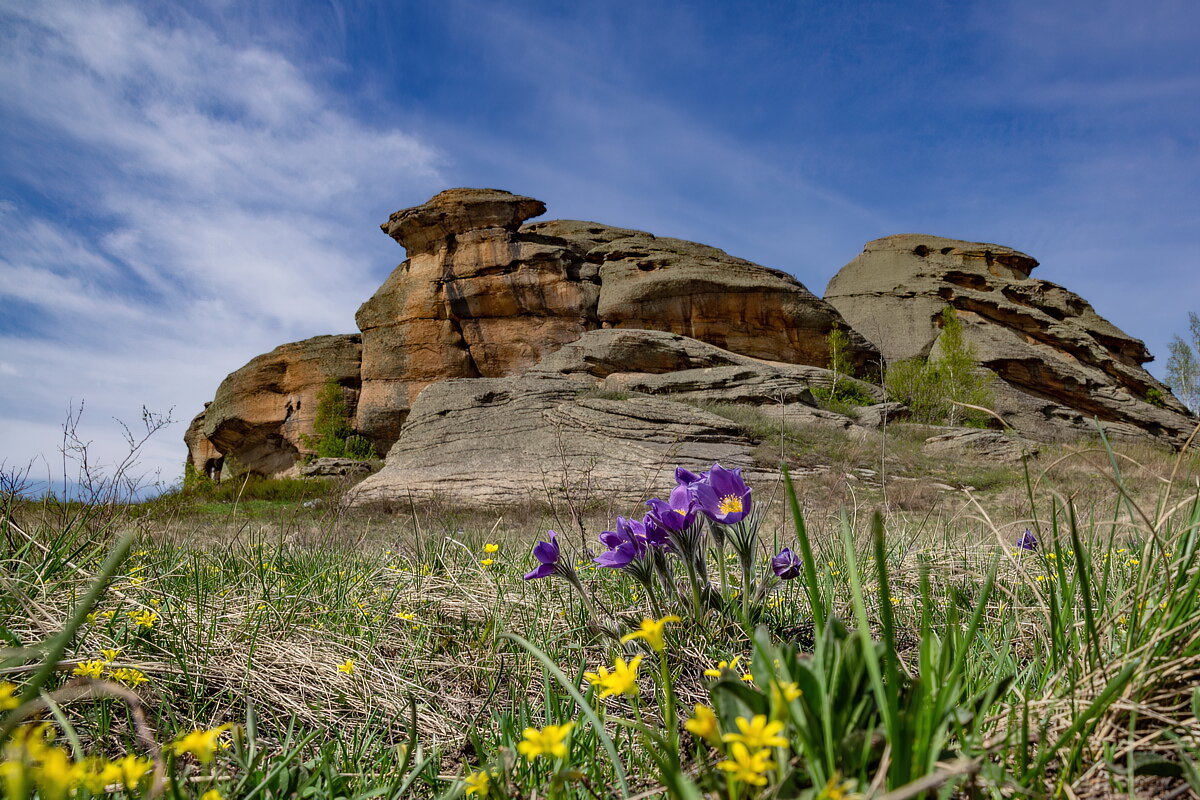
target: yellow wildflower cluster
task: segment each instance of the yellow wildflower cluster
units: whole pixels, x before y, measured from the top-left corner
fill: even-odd
[[[159,620],[159,615],[155,612],[143,608],[142,610],[130,611],[129,616],[136,626],[144,630],[150,630]]]
[[[101,658],[83,661],[75,666],[72,675],[94,679],[106,678],[117,681],[131,687],[136,687],[144,683],[148,682],[149,678],[141,670],[131,667],[114,667],[113,664],[120,655],[121,651],[117,648],[101,650]]]
[[[53,744],[53,730],[48,723],[18,726],[4,747],[3,760],[0,764],[0,778],[7,787],[9,796],[24,797],[35,789],[43,800],[65,800],[80,787],[92,794],[101,794],[113,787],[135,792],[152,769],[153,763],[145,757],[129,755],[113,760],[93,756],[74,762],[66,750]]]
[[[771,759],[772,748],[786,749],[789,745],[787,738],[782,735],[784,723],[778,720],[769,721],[765,715],[756,715],[751,718],[739,717],[735,720],[737,731],[721,734],[717,717],[711,708],[696,704],[693,716],[684,723],[687,730],[714,747],[728,746],[726,758],[717,764],[718,768],[728,773],[733,780],[753,786],[765,786],[768,782],[767,774],[777,766]],[[772,688],[789,701],[799,696],[799,691],[792,682],[774,683]]]
[[[742,672],[740,665],[741,656],[736,656],[730,661],[721,660],[715,667],[705,670],[703,674],[707,677],[720,678],[726,670],[738,675],[743,682],[749,683],[753,681],[753,677],[751,673],[747,672]]]

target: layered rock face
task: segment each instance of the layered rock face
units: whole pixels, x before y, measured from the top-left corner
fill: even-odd
[[[363,334],[362,396],[358,407],[357,428],[384,449],[395,440],[412,401],[430,382],[457,377],[497,377],[522,373],[545,355],[597,328],[655,329],[683,334],[744,355],[786,362],[823,365],[829,361],[825,337],[834,324],[846,325],[836,312],[790,276],[728,255],[712,247],[589,222],[557,221],[520,225],[546,209],[540,201],[495,190],[456,189],[441,193],[423,205],[394,213],[382,230],[406,248],[409,257],[359,311],[356,319]],[[875,355],[874,347],[852,332],[850,356],[863,364]]]
[[[701,399],[744,403],[793,412],[788,421],[853,427],[850,418],[813,408],[810,386],[827,384],[832,375],[824,369],[751,359],[685,336],[658,331],[609,329],[587,332],[519,376],[442,381],[426,388],[418,397],[384,468],[355,487],[352,502],[358,505],[432,495],[470,504],[494,505],[566,499],[582,502],[604,499],[634,502],[673,486],[675,465],[704,470],[716,460],[728,467],[744,467],[761,479],[778,477],[753,472],[755,443],[733,422],[685,401]],[[654,383],[655,378],[677,380],[672,391]]]
[[[1153,359],[1143,344],[1098,315],[1082,297],[1055,284],[1029,277],[1039,263],[1028,255],[1006,247],[908,233],[872,241],[829,282],[825,297],[855,328],[874,343],[888,362],[937,354],[940,313],[950,304],[963,322],[965,339],[973,346],[981,364],[999,375],[995,409],[1017,430],[1040,439],[1057,439],[1095,432],[1093,417],[1102,421],[1110,435],[1130,438],[1157,437],[1178,443],[1189,434],[1197,422],[1163,385],[1140,366]]]
[[[835,310],[787,274],[732,257],[716,248],[578,220],[522,224],[546,210],[539,200],[490,189],[451,189],[416,207],[396,212],[380,227],[406,249],[408,257],[356,313],[362,347],[320,366],[305,356],[310,342],[286,345],[234,372],[187,434],[189,456],[198,470],[212,472],[222,455],[233,454],[240,469],[271,475],[288,469],[303,451],[298,437],[311,422],[311,411],[286,410],[293,390],[279,390],[275,373],[293,368],[316,388],[331,377],[346,387],[356,429],[384,453],[397,439],[415,399],[431,383],[457,378],[495,378],[520,374],[586,332],[601,329],[650,329],[687,335],[737,354],[791,364],[824,366],[829,360],[825,337],[834,325],[850,328]],[[850,329],[849,358],[862,366],[878,359],[876,348]]]
[[[358,399],[360,379],[361,339],[357,334],[321,336],[284,345],[256,358],[227,377],[218,388],[215,398],[192,422],[185,437],[192,466],[199,473],[214,478],[246,471],[268,474],[285,474],[294,468],[299,457],[310,452],[300,437],[311,433],[319,392],[330,378],[340,383],[349,408],[353,409]]]

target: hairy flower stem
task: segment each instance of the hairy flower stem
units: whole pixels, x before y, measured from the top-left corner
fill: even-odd
[[[700,586],[694,563],[688,558],[683,559],[688,577],[692,595],[692,603],[693,619],[699,621],[701,617],[701,599]]]
[[[645,589],[654,618],[660,618],[663,616],[657,595],[653,572],[646,572],[645,576],[640,574],[637,578]]]
[[[743,590],[741,595],[742,603],[742,615],[744,623],[749,632],[750,627],[750,616],[749,614],[751,602],[751,575],[752,567],[749,560],[742,560],[741,565]]]
[[[718,566],[721,585],[721,596],[724,606],[728,604],[729,596],[729,588],[727,567],[725,561],[725,553],[722,541],[714,551]]]
[[[570,574],[558,573],[568,581],[576,590],[580,597],[587,612],[598,627],[607,630],[611,627],[601,615],[578,578],[572,570]]]
[[[669,746],[669,751],[677,760],[679,757],[679,740],[678,717],[676,709],[676,702],[666,650],[665,648],[658,653],[661,679],[664,698],[664,723],[667,729]]]

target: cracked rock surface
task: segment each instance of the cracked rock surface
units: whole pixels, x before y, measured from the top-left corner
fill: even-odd
[[[995,409],[1013,428],[1036,439],[1055,440],[1095,433],[1095,418],[1117,438],[1155,438],[1180,445],[1198,422],[1165,386],[1141,366],[1152,359],[1144,344],[1099,315],[1085,299],[1059,285],[1030,277],[1038,263],[1034,258],[1008,247],[905,233],[868,242],[862,253],[839,271],[829,283],[825,297],[853,327],[877,345],[888,364],[907,358],[937,356],[940,335],[939,316],[947,305],[954,308],[982,366],[999,376]]]

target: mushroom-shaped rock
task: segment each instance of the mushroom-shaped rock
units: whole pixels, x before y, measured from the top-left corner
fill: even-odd
[[[382,230],[406,248],[410,256],[431,251],[444,244],[455,235],[481,229],[496,228],[514,231],[527,219],[543,214],[547,208],[542,201],[500,190],[487,189],[457,188],[441,192],[422,205],[397,211],[390,216],[388,221],[380,226]]]

